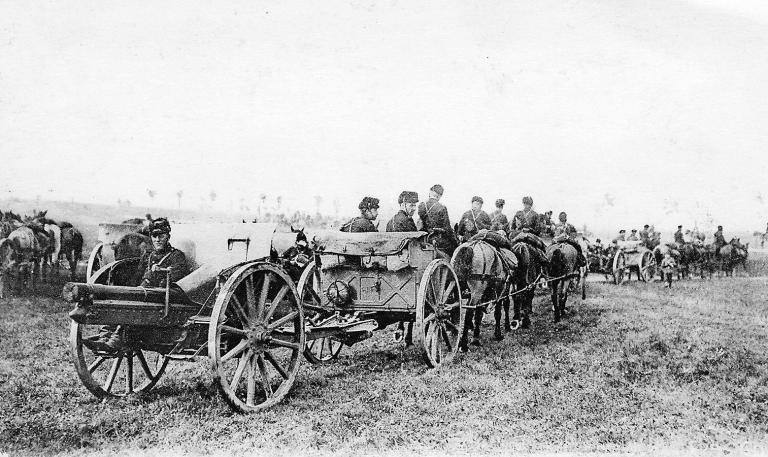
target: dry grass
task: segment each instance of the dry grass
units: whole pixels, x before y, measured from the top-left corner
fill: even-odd
[[[338,453],[347,454],[394,452],[576,452],[686,450],[744,451],[768,449],[768,377],[766,331],[765,279],[737,278],[675,283],[670,291],[657,284],[630,283],[621,287],[591,282],[587,301],[573,303],[574,316],[554,326],[543,295],[536,300],[534,328],[509,334],[503,342],[492,342],[489,317],[483,330],[486,344],[445,369],[427,371],[415,349],[401,350],[387,330],[352,348],[345,348],[338,363],[320,368],[304,364],[291,394],[277,407],[258,415],[233,414],[212,387],[206,362],[173,364],[155,391],[145,397],[99,403],[81,385],[69,361],[67,305],[52,298],[17,298],[0,302],[0,342],[4,350],[0,358],[0,450],[23,454],[84,453],[117,453],[125,449],[149,453],[164,451],[223,454],[253,452],[257,448],[268,453]]]

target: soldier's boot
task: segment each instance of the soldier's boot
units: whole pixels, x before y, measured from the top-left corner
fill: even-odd
[[[92,351],[106,352],[109,353],[117,352],[122,346],[122,339],[120,333],[115,326],[102,326],[98,335],[93,336],[83,339],[83,345]]]

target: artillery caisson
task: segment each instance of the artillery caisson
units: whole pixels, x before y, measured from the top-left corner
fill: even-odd
[[[616,245],[607,247],[602,255],[590,255],[589,260],[589,271],[603,273],[607,279],[618,285],[629,279],[632,272],[636,273],[639,280],[646,282],[652,281],[657,271],[657,263],[652,251],[645,247],[638,241],[616,242]]]
[[[136,271],[140,258],[124,258],[104,264],[89,277],[88,283],[67,283],[62,296],[73,304],[70,341],[75,369],[86,388],[98,398],[117,397],[149,391],[161,378],[169,362],[207,356],[219,391],[234,409],[241,412],[258,411],[276,404],[292,389],[303,355],[314,363],[335,359],[343,344],[351,345],[371,336],[374,330],[402,320],[417,323],[417,338],[430,366],[437,366],[451,358],[464,322],[459,311],[461,299],[455,275],[450,266],[424,238],[425,233],[364,235],[351,233],[319,237],[313,263],[301,275],[299,291],[276,258],[282,248],[292,244],[293,233],[276,233],[274,224],[172,224],[172,243],[185,253],[192,273],[164,288],[138,288]],[[104,335],[120,337],[117,347],[102,350],[86,341]]]
[[[458,343],[463,331],[465,316],[461,311],[462,299],[458,280],[449,260],[427,240],[426,232],[353,233],[339,232],[322,232],[314,237],[314,260],[303,273],[298,285],[298,292],[311,325],[305,356],[312,364],[333,361],[345,345],[351,345],[371,336],[373,330],[382,329],[394,323],[406,322],[414,324],[414,342],[418,345],[426,363],[431,367],[437,367],[450,361],[458,351]]]

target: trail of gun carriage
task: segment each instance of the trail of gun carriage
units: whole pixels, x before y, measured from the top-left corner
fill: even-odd
[[[547,452],[567,446],[577,451],[645,450],[657,447],[733,447],[734,437],[761,450],[768,430],[764,292],[766,256],[735,237],[727,242],[720,226],[711,240],[696,229],[664,237],[651,224],[627,237],[623,229],[608,243],[571,225],[562,211],[558,224],[532,210],[533,200],[525,196],[522,210],[507,219],[500,199],[491,217],[483,211],[480,196],[454,226],[440,201],[444,188],[436,184],[421,204],[416,192],[402,192],[399,211],[380,232],[376,225],[379,199],[365,196],[355,219],[294,221],[269,219],[216,222],[147,217],[93,224],[56,221],[53,212],[33,210],[31,217],[8,211],[0,213],[0,295],[3,314],[2,399],[15,413],[0,422],[0,451],[47,453],[153,448],[182,451],[258,449],[335,451],[438,450]]]

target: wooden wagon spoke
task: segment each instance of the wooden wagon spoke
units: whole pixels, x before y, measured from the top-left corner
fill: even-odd
[[[247,316],[252,319],[258,320],[258,312],[256,304],[255,289],[252,276],[247,276],[243,281],[245,286],[247,311]]]
[[[449,320],[446,319],[441,322],[446,326],[448,326],[452,328],[454,332],[458,332],[458,328],[454,323]]]
[[[133,355],[127,356],[126,361],[126,394],[129,394],[133,392]]]
[[[122,361],[123,356],[119,356],[114,361],[109,374],[106,380],[104,385],[104,389],[106,392],[110,392]]]
[[[456,288],[456,283],[455,281],[451,281],[448,285],[443,295],[443,298],[440,303],[442,305],[446,305],[447,302],[449,298],[453,292]]]
[[[436,318],[436,314],[435,313],[431,313],[424,319],[424,323],[427,324],[432,321]]]
[[[282,300],[285,297],[286,293],[290,291],[290,287],[288,285],[284,285],[278,292],[272,301],[271,305],[267,311],[263,321],[268,322],[269,321]]]
[[[279,319],[267,325],[267,329],[273,330],[278,328],[294,319],[298,316],[298,311],[292,311]]]
[[[286,372],[275,358],[270,351],[266,350],[264,352],[264,356],[272,365],[275,369],[284,379],[288,379],[289,377],[288,373]]]
[[[247,332],[241,329],[233,327],[226,325],[220,325],[221,330],[230,333],[240,336],[245,337],[247,336]]]
[[[242,322],[243,326],[249,325],[249,320],[247,310],[243,306],[239,300],[233,292],[231,299],[231,303],[232,307],[237,315],[238,319]]]
[[[446,329],[443,327],[440,328],[440,333],[449,352],[453,350],[453,347],[450,341],[450,339]]]
[[[136,353],[136,355],[143,370],[147,377],[150,379],[154,376],[153,375],[149,366],[142,351],[138,350]]]
[[[263,279],[262,286],[260,294],[258,298],[258,303],[256,307],[255,315],[258,320],[263,320],[265,304],[268,297],[269,289],[271,282],[271,273],[265,273]]]
[[[255,390],[256,385],[255,374],[255,368],[251,357],[249,357],[248,360],[247,388],[246,397],[246,404],[250,406],[254,406]]]
[[[256,359],[257,365],[260,375],[262,381],[262,385],[265,393],[268,398],[273,396],[273,392],[272,388],[266,368],[263,355],[259,354]]]
[[[100,355],[97,359],[88,366],[88,370],[91,374],[92,373],[108,358],[101,356]]]
[[[243,374],[248,364],[251,355],[249,350],[244,355],[240,357],[237,367],[233,375],[230,385],[231,391],[235,392],[241,380]]]
[[[299,348],[299,344],[293,342],[282,340],[274,337],[270,340],[270,344],[277,346],[298,350]]]
[[[222,363],[236,356],[244,351],[248,346],[248,340],[241,340],[235,347],[221,357]]]

